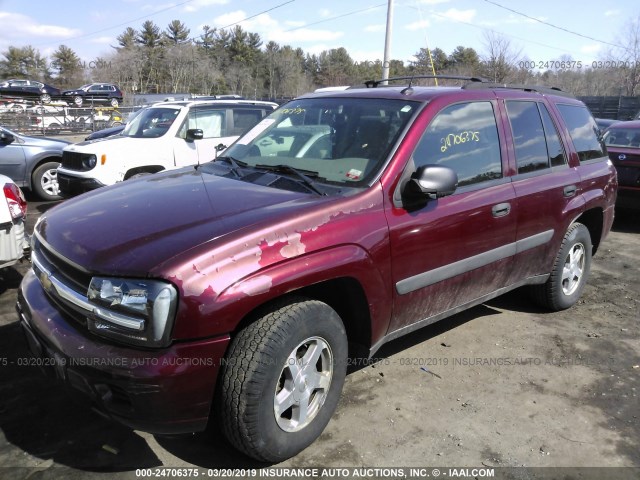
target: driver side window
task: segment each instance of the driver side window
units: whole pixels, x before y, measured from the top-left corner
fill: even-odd
[[[457,173],[460,187],[502,178],[502,167],[500,145],[492,102],[478,101],[452,105],[439,112],[428,126],[413,154],[413,160],[416,168],[429,164],[443,165],[451,168]]]

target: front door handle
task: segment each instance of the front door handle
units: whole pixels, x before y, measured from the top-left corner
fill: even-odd
[[[510,212],[511,207],[510,203],[506,202],[505,203],[501,203],[493,206],[492,209],[492,215],[495,217],[502,217],[508,215]]]
[[[575,195],[577,190],[577,189],[576,185],[567,185],[569,186],[565,186],[563,190],[563,193],[565,197],[571,197]]]

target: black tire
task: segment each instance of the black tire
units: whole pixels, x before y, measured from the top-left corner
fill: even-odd
[[[345,379],[348,348],[345,328],[338,314],[326,304],[315,300],[295,299],[276,305],[238,333],[231,343],[223,370],[220,374],[216,413],[225,435],[231,444],[247,455],[261,461],[278,462],[291,457],[303,450],[319,437],[329,421],[337,405]],[[276,408],[284,398],[292,398],[292,405],[277,415]],[[319,360],[304,363],[304,352]],[[309,406],[308,417],[303,416],[304,405]],[[298,371],[297,382],[292,379],[292,371]],[[297,416],[305,420],[297,424]]]
[[[73,102],[75,106],[80,107],[82,106],[83,102],[83,97],[78,95],[77,95],[73,97]]]
[[[58,200],[62,198],[57,179],[57,169],[60,164],[57,162],[45,162],[35,169],[32,175],[32,188],[35,194],[41,199],[47,201]]]
[[[41,102],[45,104],[50,103],[51,101],[51,96],[47,93],[45,93],[40,96],[40,98]]]
[[[110,101],[110,105],[115,108],[116,107],[118,107],[119,103],[118,99],[116,98],[112,98]]]
[[[589,231],[583,224],[573,223],[566,233],[557,256],[550,276],[546,283],[532,286],[531,290],[533,298],[541,305],[554,311],[564,310],[574,305],[581,295],[589,274],[592,255],[592,244]]]

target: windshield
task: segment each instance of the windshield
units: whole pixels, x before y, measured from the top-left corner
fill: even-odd
[[[124,136],[138,138],[155,138],[160,137],[167,132],[179,114],[181,109],[175,108],[160,107],[162,108],[149,108],[142,110],[140,114],[136,116],[133,120],[127,122],[126,126],[122,134]]]
[[[624,128],[616,128],[614,129],[610,129],[605,133],[604,140],[606,146],[615,146],[631,148],[640,148],[640,129]]]
[[[246,163],[248,167],[263,166],[286,166],[318,174],[317,181],[334,184],[364,185],[379,172],[397,139],[420,104],[412,101],[365,98],[311,98],[292,101],[275,111],[242,137],[223,154]]]

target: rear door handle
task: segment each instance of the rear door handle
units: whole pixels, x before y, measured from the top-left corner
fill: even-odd
[[[508,215],[510,212],[511,207],[510,203],[506,202],[505,203],[501,203],[493,206],[492,209],[492,215],[495,217],[502,217]]]
[[[577,189],[576,185],[567,185],[569,186],[565,186],[563,190],[563,193],[565,197],[571,197],[575,195],[577,190]]]

